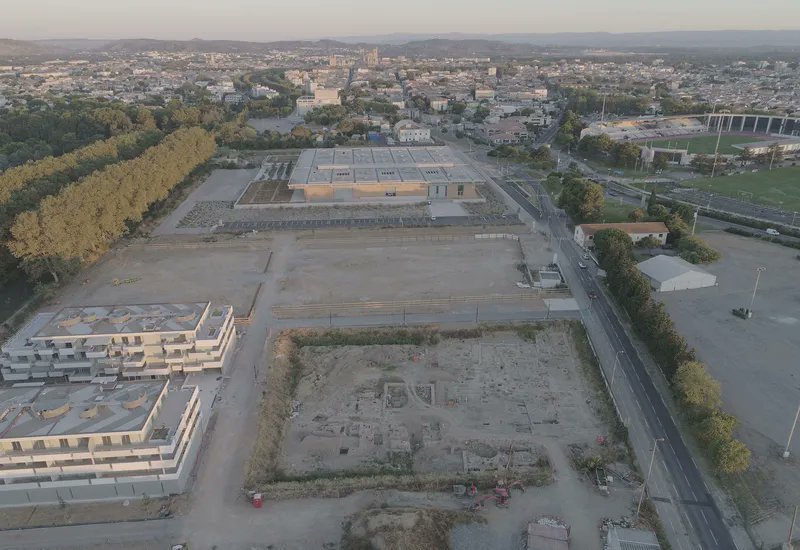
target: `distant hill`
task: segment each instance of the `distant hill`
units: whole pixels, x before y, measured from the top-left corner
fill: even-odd
[[[36,56],[57,53],[52,49],[33,42],[8,39],[0,39],[0,58],[26,57],[31,56]]]
[[[122,53],[134,53],[148,51],[216,53],[264,53],[271,50],[285,50],[305,47],[328,48],[352,48],[354,44],[347,44],[331,40],[311,41],[294,41],[260,42],[225,40],[204,40],[198,39],[186,40],[124,39],[110,42],[103,47],[103,51]]]
[[[749,48],[763,46],[769,46],[783,48],[800,48],[800,30],[720,30],[718,31],[671,31],[640,33],[611,33],[603,32],[581,33],[524,33],[490,34],[451,33],[437,34],[396,34],[347,37],[335,37],[339,42],[399,45],[407,43],[439,39],[458,41],[477,39],[481,40],[523,44],[542,47],[547,46],[559,46],[605,48],[658,47],[671,48]]]

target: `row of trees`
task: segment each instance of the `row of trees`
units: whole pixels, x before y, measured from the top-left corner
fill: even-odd
[[[641,115],[647,111],[650,101],[648,96],[618,95],[608,94],[604,96],[594,90],[585,88],[565,88],[564,93],[567,98],[567,109],[582,115],[601,112],[604,108],[606,114],[629,115]]]
[[[720,409],[720,384],[708,374],[704,365],[696,361],[695,353],[678,333],[663,304],[653,300],[648,280],[637,268],[632,252],[634,246],[629,236],[618,228],[599,231],[595,236],[595,249],[601,266],[607,273],[608,288],[631,319],[636,334],[645,342],[658,366],[670,382],[677,398],[691,421],[697,436],[710,450],[717,471],[721,473],[736,473],[748,469],[750,461],[750,452],[744,444],[732,437],[736,421]]]
[[[505,144],[498,146],[490,151],[487,156],[505,159],[509,159],[517,163],[526,164],[534,169],[549,170],[556,167],[556,162],[552,155],[550,148],[545,145],[535,149],[528,149]]]
[[[668,240],[676,246],[680,256],[685,260],[691,263],[708,263],[718,260],[720,256],[719,252],[698,237],[691,234],[690,225],[694,223],[694,218],[696,211],[686,204],[675,204],[670,212],[664,205],[657,203],[655,191],[653,191],[648,201],[647,218],[651,221],[663,221],[670,232]],[[632,213],[631,217],[638,217],[641,210],[638,209]]]
[[[49,156],[42,159],[9,169],[0,175],[0,203],[4,203],[9,200],[13,192],[24,187],[34,181],[61,173],[74,178],[76,173],[85,165],[102,159],[113,159],[118,158],[120,151],[135,144],[141,136],[139,133],[130,133],[95,142],[73,151],[57,157]]]
[[[556,144],[565,147],[571,148],[578,144],[580,140],[580,133],[587,126],[583,122],[578,114],[568,109],[563,115],[560,128],[555,139]]]
[[[627,141],[613,141],[606,133],[594,136],[585,136],[578,144],[578,151],[586,156],[598,159],[619,167],[634,167],[641,156],[641,148],[633,142]]]
[[[202,128],[188,128],[179,130],[168,136],[159,144],[149,148],[137,158],[111,165],[61,190],[60,194],[44,198],[37,210],[21,213],[11,228],[12,239],[7,246],[31,274],[49,272],[56,282],[60,273],[68,264],[88,259],[103,251],[108,244],[125,233],[129,223],[137,223],[152,204],[165,198],[173,187],[182,181],[196,168],[210,159],[216,148],[214,137]]]

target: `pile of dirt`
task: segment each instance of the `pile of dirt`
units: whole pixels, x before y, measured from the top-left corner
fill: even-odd
[[[465,523],[486,522],[482,517],[466,512],[431,509],[399,508],[376,508],[362,511],[351,518],[344,528],[341,550],[360,550],[371,548],[378,550],[426,550],[434,548],[443,549],[450,547],[450,534],[454,526]]]

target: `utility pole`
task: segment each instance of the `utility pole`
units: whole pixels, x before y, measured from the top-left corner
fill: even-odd
[[[759,282],[760,276],[762,272],[766,271],[766,267],[761,266],[756,268],[757,275],[751,300],[748,310],[752,313],[752,310]]]
[[[794,528],[796,521],[798,509],[798,506],[795,506],[793,517],[790,526],[788,542],[788,546],[787,546],[790,550],[793,546],[792,547],[793,540],[793,534]]]
[[[719,117],[719,128],[713,160],[711,178],[714,178],[717,161],[719,145],[720,143],[722,130],[724,119],[724,117]]]
[[[638,521],[643,500],[646,490],[651,474],[654,461],[655,454],[657,447],[658,443],[665,440],[662,438],[654,439],[654,443],[646,479],[642,487],[642,492],[640,496],[639,501],[637,506],[636,519]]]
[[[604,122],[604,117],[606,101],[606,95],[604,92],[603,97],[603,99],[601,115],[601,123]]]
[[[776,143],[772,145],[772,150],[773,148],[769,169],[771,172],[773,165],[778,147],[778,143]]]
[[[800,417],[800,405],[798,405],[798,409],[794,418],[786,446],[783,454],[783,458],[789,458],[790,454],[790,447],[793,436],[797,422]]]
[[[793,214],[791,225],[794,227],[795,223],[795,219],[798,213],[798,212],[794,211]]]
[[[691,235],[694,236],[696,228],[697,220],[699,216],[699,207],[700,209],[699,205],[693,215],[694,221],[693,219],[692,231]]]

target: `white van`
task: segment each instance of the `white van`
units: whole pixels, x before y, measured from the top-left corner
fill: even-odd
[[[767,234],[774,236],[779,236],[780,234],[778,231],[772,228],[767,228],[766,231]]]

